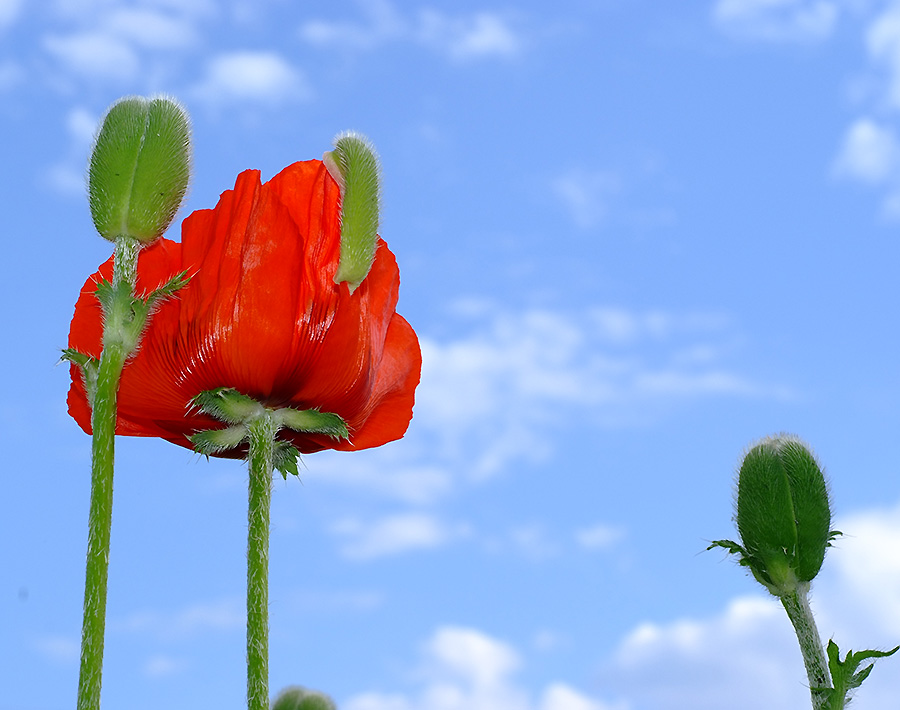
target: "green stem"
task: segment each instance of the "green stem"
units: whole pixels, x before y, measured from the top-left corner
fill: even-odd
[[[90,502],[80,671],[77,710],[99,710],[101,693],[111,522],[112,518],[115,435],[117,412],[117,392],[122,369],[132,349],[120,336],[124,324],[129,321],[139,245],[128,237],[117,240],[115,253],[113,285],[129,298],[116,298],[105,318],[103,351],[100,359],[92,415],[92,482]]]
[[[808,600],[809,583],[801,583],[796,591],[784,595],[780,597],[782,603],[796,632],[807,673],[812,697],[812,706],[814,710],[824,710],[827,706],[827,698],[815,689],[832,688],[829,669],[822,644]]]
[[[271,412],[267,410],[263,414],[249,423],[249,483],[247,577],[247,684],[248,710],[269,710],[268,672],[268,561],[274,442],[277,428]]]

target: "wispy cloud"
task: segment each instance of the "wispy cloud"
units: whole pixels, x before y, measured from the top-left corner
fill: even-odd
[[[468,528],[463,524],[449,524],[430,514],[418,512],[412,512],[387,516],[370,522],[364,522],[355,518],[346,518],[335,523],[332,527],[332,533],[342,539],[340,549],[342,554],[350,559],[367,560],[416,550],[429,549],[444,545],[467,534]]]
[[[361,3],[364,18],[359,22],[336,21],[317,19],[306,21],[299,30],[301,38],[311,45],[354,51],[371,50],[392,42],[402,42],[417,45],[456,60],[469,60],[493,57],[511,57],[520,53],[525,45],[523,34],[514,24],[513,20],[505,14],[485,11],[451,14],[433,9],[423,9],[406,15],[388,0],[368,0]]]
[[[444,342],[423,338],[423,373],[416,411],[416,425],[438,434],[444,455],[452,455],[464,441],[473,475],[484,477],[501,470],[517,453],[527,449],[532,455],[575,420],[592,425],[623,425],[631,421],[647,422],[647,417],[678,401],[707,397],[782,397],[786,391],[753,380],[716,359],[693,361],[681,357],[684,349],[729,338],[728,327],[715,317],[654,312],[639,313],[618,308],[595,308],[578,314],[536,309],[518,313],[500,312],[472,321],[469,334]]]
[[[864,21],[864,38],[869,60],[867,81],[870,89],[860,100],[863,115],[859,116],[846,130],[833,161],[833,174],[837,177],[861,182],[887,191],[882,203],[882,216],[894,221],[900,219],[900,140],[894,127],[900,106],[900,2],[891,2],[883,5]]]
[[[658,310],[639,311],[603,305],[575,312],[546,309],[506,310],[489,303],[468,303],[451,316],[453,338],[421,337],[423,368],[411,429],[401,445],[347,454],[323,452],[302,476],[322,485],[340,486],[357,493],[415,507],[433,507],[462,487],[476,485],[503,473],[520,460],[538,461],[552,454],[556,440],[577,431],[647,425],[692,402],[714,398],[791,398],[788,387],[759,381],[733,362],[735,329],[728,319],[713,313],[674,313]]]
[[[111,619],[108,625],[112,632],[145,634],[162,639],[177,639],[196,636],[210,632],[231,631],[243,627],[245,620],[243,605],[239,599],[223,599],[217,601],[198,603],[173,611],[143,610],[132,613],[122,618]]]
[[[190,92],[196,97],[211,104],[256,103],[277,105],[310,99],[312,94],[310,86],[304,74],[278,53],[267,51],[242,51],[218,55],[208,61],[204,78]]]
[[[154,678],[159,678],[171,676],[186,670],[188,666],[186,662],[170,656],[157,654],[151,657],[145,662],[142,670],[145,675]]]
[[[620,527],[603,523],[599,523],[579,530],[575,533],[575,538],[578,544],[585,549],[594,550],[603,550],[608,549],[620,541],[625,537],[625,531]]]
[[[612,171],[588,171],[581,169],[576,169],[559,176],[552,180],[551,189],[561,201],[569,213],[576,226],[585,229],[596,227],[604,221],[609,210],[610,202],[618,196],[622,189],[622,179]]]
[[[838,3],[827,0],[718,0],[713,7],[713,19],[720,29],[734,36],[758,40],[792,42],[818,41],[828,38],[834,30],[839,14]]]
[[[43,636],[34,640],[33,647],[42,655],[56,662],[70,664],[78,661],[80,654],[80,640],[75,637],[70,637],[55,635]]]
[[[12,25],[18,19],[22,6],[22,0],[0,0],[0,31],[4,30]]]
[[[880,184],[896,177],[900,168],[900,146],[895,131],[889,126],[868,118],[861,118],[854,122],[847,131],[835,162],[835,172],[837,176],[851,178],[874,184]]]
[[[553,682],[546,685],[536,694],[529,692],[516,676],[524,664],[521,655],[514,647],[479,630],[462,627],[446,626],[437,629],[424,646],[421,656],[415,663],[418,667],[415,677],[421,679],[416,686],[405,692],[365,692],[353,696],[340,705],[351,710],[477,710],[625,710],[623,705],[611,705],[588,695],[565,683]]]

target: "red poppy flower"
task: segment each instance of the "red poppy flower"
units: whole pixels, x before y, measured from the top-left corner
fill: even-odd
[[[181,244],[163,238],[141,251],[138,264],[137,294],[147,293],[186,269],[191,282],[153,313],[135,356],[126,364],[119,387],[117,431],[118,435],[157,436],[191,449],[187,436],[198,431],[223,428],[223,424],[191,408],[190,402],[199,392],[229,386],[271,408],[315,409],[340,415],[349,427],[349,441],[283,430],[278,434],[305,454],[327,448],[346,450],[373,447],[402,437],[408,427],[421,367],[421,352],[413,328],[395,311],[400,277],[394,256],[379,238],[372,269],[353,294],[346,283],[333,283],[340,259],[340,188],[319,160],[294,163],[264,185],[254,169],[239,174],[234,190],[223,192],[216,209],[193,212],[183,223]],[[102,312],[94,293],[99,279],[112,279],[112,258],[86,281],[77,302],[69,336],[69,347],[95,357],[101,356]],[[69,412],[87,433],[91,432],[91,414],[80,369],[72,364]],[[244,453],[233,449],[220,455],[239,458]]]

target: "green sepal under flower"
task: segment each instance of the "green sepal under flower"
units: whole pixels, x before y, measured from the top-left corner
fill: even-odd
[[[739,556],[741,565],[749,568],[756,579],[774,595],[779,597],[797,589],[798,584],[811,581],[819,572],[828,546],[839,532],[830,530],[831,516],[827,487],[821,468],[812,453],[799,439],[790,435],[765,438],[747,453],[739,471],[736,507],[736,522],[743,545],[727,540],[714,541],[708,548],[721,547]]]
[[[371,143],[361,134],[350,132],[339,135],[335,140],[333,151],[324,153],[323,160],[327,169],[341,188],[341,211],[340,215],[341,231],[340,259],[338,269],[334,278],[335,283],[347,282],[351,293],[359,286],[368,274],[374,260],[378,234],[380,199],[380,169],[377,155]]]
[[[66,361],[77,365],[80,369],[84,378],[85,388],[89,404],[93,409],[93,404],[97,389],[97,381],[99,369],[99,359],[93,357],[82,353],[72,348],[67,348],[62,350],[61,361]]]
[[[89,202],[94,224],[101,236],[112,241],[121,236],[130,236],[142,242],[150,242],[162,235],[172,221],[187,191],[191,164],[190,127],[186,111],[170,98],[127,97],[115,102],[104,117],[93,148],[88,173]]]
[[[187,284],[189,280],[186,271],[173,277],[167,282],[144,297],[133,296],[131,284],[122,280],[116,285],[104,279],[97,284],[95,294],[103,312],[105,326],[103,338],[104,347],[113,342],[127,353],[133,352],[136,347],[150,315],[157,306]],[[67,348],[62,351],[61,359],[79,366],[84,380],[88,402],[92,409],[97,389],[97,382],[100,360],[71,348]]]
[[[841,660],[838,646],[833,640],[829,640],[827,647],[828,664],[832,680],[833,688],[818,688],[813,690],[823,699],[823,710],[842,710],[849,701],[849,696],[852,691],[859,687],[872,671],[874,660],[890,656],[900,650],[900,646],[895,647],[889,651],[868,650],[859,652],[848,651],[843,660]],[[867,660],[873,661],[859,670],[860,664]]]
[[[275,432],[283,428],[303,433],[327,435],[337,439],[348,438],[349,432],[344,420],[337,414],[322,412],[316,409],[298,410],[291,408],[268,409],[254,399],[228,387],[222,387],[202,392],[193,398],[191,405],[200,411],[231,426],[223,429],[198,432],[188,437],[198,453],[209,456],[235,449],[248,443],[250,434],[249,424],[260,417],[271,417]],[[275,440],[272,465],[286,479],[288,475],[299,476],[298,463],[300,454],[298,449],[288,442]]]
[[[323,693],[298,686],[292,686],[281,691],[272,703],[271,710],[336,710],[337,706],[331,698]]]

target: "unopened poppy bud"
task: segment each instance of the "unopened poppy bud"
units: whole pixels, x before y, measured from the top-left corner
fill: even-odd
[[[88,177],[89,202],[94,223],[101,236],[113,241],[120,236],[131,236],[143,242],[153,241],[164,233],[180,206],[188,186],[191,160],[190,129],[188,116],[182,107],[170,99],[163,97],[148,99],[141,97],[128,97],[118,101],[111,106],[103,120],[91,156]]]
[[[324,153],[323,162],[341,190],[341,242],[339,267],[334,278],[335,283],[347,282],[352,293],[366,277],[374,260],[378,234],[380,193],[379,162],[373,146],[365,137],[360,134],[350,132],[339,135],[335,140],[335,150]]]
[[[272,704],[271,710],[336,710],[336,705],[331,698],[320,692],[311,690],[298,686],[291,686],[280,692]]]
[[[827,547],[835,534],[830,531],[831,513],[826,482],[818,462],[803,442],[793,436],[766,437],[746,454],[739,472],[736,520],[743,547],[744,558],[741,563],[750,568],[757,580],[777,596],[795,590],[798,583],[808,583],[819,573]]]

